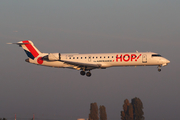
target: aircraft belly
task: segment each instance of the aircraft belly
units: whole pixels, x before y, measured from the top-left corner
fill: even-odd
[[[136,61],[138,62],[117,62],[111,63],[113,67],[114,66],[140,66],[145,65],[144,63],[143,65],[141,61]]]
[[[63,67],[63,63],[59,61],[54,61],[50,62],[48,61],[44,61],[42,65],[45,66],[54,67],[58,67],[59,68]]]

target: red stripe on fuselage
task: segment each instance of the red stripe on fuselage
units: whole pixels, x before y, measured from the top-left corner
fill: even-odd
[[[33,56],[36,58],[39,54],[31,44],[25,44],[25,45]],[[24,43],[29,43],[29,41],[21,41]]]

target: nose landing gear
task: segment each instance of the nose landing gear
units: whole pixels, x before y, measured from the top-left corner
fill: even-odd
[[[158,71],[161,72],[161,65],[158,66]]]
[[[86,71],[82,71],[79,73],[83,76],[86,74],[87,77],[90,77],[91,75],[90,71],[86,73],[85,72]]]

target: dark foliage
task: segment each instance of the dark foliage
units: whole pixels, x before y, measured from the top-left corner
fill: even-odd
[[[144,113],[142,109],[143,109],[143,105],[140,99],[136,97],[132,99],[130,104],[129,102],[126,98],[126,100],[124,100],[123,111],[121,111],[121,120],[143,120],[145,119],[143,115],[144,115]]]
[[[131,103],[133,107],[134,120],[144,120],[145,119],[143,115],[144,115],[144,113],[142,109],[143,109],[143,105],[141,100],[138,98],[136,97],[132,99],[131,102]]]
[[[129,104],[129,100],[125,99],[127,100],[124,100],[123,110],[125,111],[121,111],[121,120],[133,120],[133,108],[131,104],[130,102]]]
[[[99,110],[100,112],[100,120],[107,120],[107,117],[106,110],[105,106],[100,106]]]
[[[97,103],[91,103],[90,105],[90,109],[89,120],[99,120],[98,109]]]

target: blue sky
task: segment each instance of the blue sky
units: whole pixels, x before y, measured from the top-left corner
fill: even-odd
[[[97,102],[97,104],[106,106],[108,118],[110,120],[119,120],[123,102],[126,98],[130,100],[135,97],[139,98],[143,101],[145,115],[146,120],[157,120],[162,119],[167,120],[171,119],[176,120],[180,119],[179,115],[180,99],[179,93],[180,89],[179,65],[180,27],[180,1],[176,0],[169,1],[167,0],[153,0],[149,1],[135,0],[121,0],[123,1],[115,0],[93,0],[89,1],[79,0],[68,0],[64,1],[54,0],[33,0],[29,1],[19,0],[3,0],[0,5],[0,49],[1,57],[0,62],[1,66],[0,103],[0,117],[12,118],[15,113],[21,118],[26,118],[30,117],[34,114],[39,118],[47,117],[62,118],[68,120],[80,118],[87,118],[89,113],[90,103]],[[156,67],[123,67],[109,68],[105,70],[93,70],[90,78],[80,76],[78,71],[66,69],[58,69],[33,65],[29,64],[24,61],[27,57],[22,49],[16,46],[6,45],[7,42],[15,42],[28,39],[32,40],[36,46],[41,52],[80,53],[133,52],[137,50],[143,52],[150,51],[159,53],[172,62],[169,65],[163,68],[161,73],[158,72]]]

